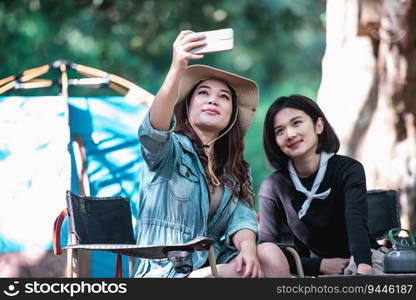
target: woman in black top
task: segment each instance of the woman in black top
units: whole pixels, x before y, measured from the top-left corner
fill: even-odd
[[[306,275],[331,274],[342,274],[352,255],[357,266],[357,273],[372,274],[370,243],[367,225],[367,207],[365,173],[361,163],[349,157],[335,154],[339,148],[339,141],[334,131],[321,110],[314,101],[304,96],[293,95],[279,98],[270,107],[265,117],[263,142],[267,158],[275,171],[263,181],[259,192],[260,202],[260,239],[264,242],[277,242],[281,241],[282,224],[286,224],[289,228],[301,257]]]

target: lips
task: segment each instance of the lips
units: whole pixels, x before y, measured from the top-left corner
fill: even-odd
[[[288,149],[289,148],[297,148],[297,146],[303,141],[301,140],[293,142],[289,144],[287,144]]]
[[[201,111],[211,114],[215,114],[219,115],[220,113],[219,111],[213,108],[207,108],[209,109],[204,109]]]

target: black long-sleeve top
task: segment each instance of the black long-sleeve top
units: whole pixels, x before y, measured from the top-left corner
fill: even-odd
[[[365,263],[371,265],[371,258],[370,243],[367,222],[367,199],[365,173],[362,164],[348,156],[334,155],[329,159],[326,172],[317,193],[322,193],[331,187],[331,191],[326,199],[313,199],[305,216],[299,220],[298,213],[306,197],[303,193],[297,191],[290,177],[288,170],[277,170],[263,181],[259,192],[260,204],[260,241],[280,242],[282,235],[282,224],[286,224],[293,235],[293,240],[300,255],[305,274],[315,276],[320,274],[320,264],[322,258],[349,258],[352,254],[356,264]],[[309,177],[300,179],[305,188],[310,190],[317,172]]]

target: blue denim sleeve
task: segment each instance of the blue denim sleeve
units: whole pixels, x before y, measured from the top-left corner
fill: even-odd
[[[167,159],[170,153],[172,154],[174,148],[172,138],[172,133],[176,125],[176,119],[174,114],[171,121],[170,128],[166,131],[161,131],[154,128],[150,121],[150,109],[142,123],[140,127],[138,132],[138,136],[140,141],[142,154],[145,161],[147,165],[150,169],[154,169],[163,159]]]
[[[236,249],[233,243],[231,238],[233,234],[242,229],[247,229],[253,231],[256,235],[256,239],[258,239],[258,226],[257,217],[254,209],[250,207],[246,204],[239,200],[237,206],[230,219],[227,229],[225,233],[226,242],[227,246]]]

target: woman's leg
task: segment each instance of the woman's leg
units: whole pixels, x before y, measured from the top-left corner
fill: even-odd
[[[236,272],[236,267],[237,267],[234,259],[229,262],[230,263],[222,264],[218,264],[217,267],[218,277],[223,278],[238,278],[242,275]],[[211,268],[209,267],[204,267],[193,271],[189,274],[188,278],[212,278],[213,276],[211,272]]]
[[[283,252],[276,244],[269,242],[265,243],[262,243],[257,246],[257,255],[261,265],[262,270],[264,274],[264,277],[269,277],[273,278],[278,277],[291,277],[289,265],[286,257]]]
[[[263,243],[257,246],[257,255],[265,278],[266,277],[274,278],[279,277],[291,277],[289,269],[289,265],[287,260],[284,254],[280,248],[273,243]],[[244,275],[244,266],[242,272],[238,273],[236,270],[237,266],[236,267],[235,257],[229,263],[217,265],[218,277],[225,278],[240,278],[243,273]],[[189,274],[188,278],[206,278],[213,277],[211,271],[211,267],[205,267],[195,270]]]

